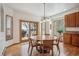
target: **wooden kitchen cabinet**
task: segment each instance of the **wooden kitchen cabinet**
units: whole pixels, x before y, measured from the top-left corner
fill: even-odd
[[[79,46],[79,34],[72,34],[72,45]]]
[[[71,44],[72,42],[71,38],[71,34],[68,33],[64,33],[64,37],[63,37],[65,45],[66,44]]]
[[[76,27],[76,13],[72,13],[72,14],[65,15],[65,27]]]
[[[76,27],[76,13],[73,13],[68,16],[69,17],[68,21],[69,19],[69,27]]]
[[[76,27],[79,27],[79,12],[77,12],[76,15]]]
[[[65,15],[65,27],[68,27],[69,25],[68,15]]]
[[[79,46],[79,33],[77,32],[76,34],[75,32],[69,33],[65,32],[67,33],[64,33],[64,37],[63,37],[65,45],[66,44],[71,44],[69,45]]]

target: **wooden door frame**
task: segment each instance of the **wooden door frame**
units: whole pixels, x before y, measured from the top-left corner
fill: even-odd
[[[19,26],[20,32],[20,42],[25,42],[21,39],[22,35],[21,33],[22,33],[21,29],[21,25],[23,24],[20,23],[25,22],[33,23],[37,23],[37,30],[36,31],[38,36],[38,22],[30,21],[24,20],[20,20],[19,24],[20,24],[20,28]],[[31,30],[29,29],[30,30],[29,32],[29,34]],[[29,26],[30,28],[30,23]]]

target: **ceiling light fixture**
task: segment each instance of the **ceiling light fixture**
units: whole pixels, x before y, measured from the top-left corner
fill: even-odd
[[[44,15],[41,20],[46,20],[46,13],[45,15],[46,11],[45,9],[46,7],[45,2],[44,4],[43,2],[44,11]]]
[[[44,21],[46,17],[45,16],[45,2],[44,5]]]

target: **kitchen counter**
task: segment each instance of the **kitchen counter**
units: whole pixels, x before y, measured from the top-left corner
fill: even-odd
[[[79,34],[79,32],[74,32],[68,31],[63,33],[75,34]]]

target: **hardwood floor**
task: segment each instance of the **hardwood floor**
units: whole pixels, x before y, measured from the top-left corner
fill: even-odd
[[[17,44],[10,47],[6,49],[5,54],[5,56],[28,56],[28,51],[27,53],[28,47],[28,43],[24,42],[26,43]],[[61,41],[59,45],[60,47],[60,56],[79,56],[79,47],[71,46],[73,45],[63,44]],[[33,50],[33,54],[31,55],[36,56],[50,56],[52,55],[48,53],[44,54],[39,53],[35,48]],[[58,53],[56,47],[54,45],[54,56],[58,56]]]
[[[74,46],[66,44],[65,43],[64,48],[65,52],[63,53],[66,53],[67,56],[79,56],[79,47]]]

